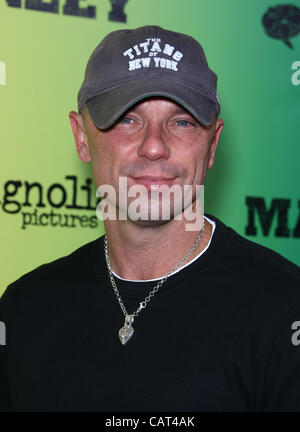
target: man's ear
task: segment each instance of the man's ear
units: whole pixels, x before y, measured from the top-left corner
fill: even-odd
[[[69,117],[73,133],[73,134],[75,140],[77,153],[80,159],[84,162],[91,162],[91,156],[88,144],[88,139],[84,124],[82,115],[74,111],[69,112]]]
[[[209,169],[213,166],[215,154],[219,139],[220,135],[224,125],[224,123],[222,119],[217,119],[216,122],[214,129],[215,129],[214,135],[211,143],[210,152],[207,169]]]

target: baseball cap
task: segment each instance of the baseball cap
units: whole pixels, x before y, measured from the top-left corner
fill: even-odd
[[[220,112],[220,106],[217,90],[217,76],[209,67],[202,46],[195,39],[190,36],[165,29],[158,26],[149,25],[133,29],[118,30],[110,33],[99,43],[92,53],[88,61],[85,72],[84,79],[78,94],[78,112],[85,104],[93,121],[98,128],[105,129],[109,127],[126,111],[133,105],[143,99],[154,96],[159,96],[169,98],[181,105],[188,111],[202,124],[206,126],[211,124],[216,113],[217,117]]]

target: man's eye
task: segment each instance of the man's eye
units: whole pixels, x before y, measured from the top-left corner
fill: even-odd
[[[119,120],[119,123],[123,123],[128,124],[132,122],[132,119],[128,117],[124,116],[125,117],[121,117]]]
[[[186,120],[180,120],[176,121],[176,124],[179,126],[188,126],[192,124],[192,123]]]

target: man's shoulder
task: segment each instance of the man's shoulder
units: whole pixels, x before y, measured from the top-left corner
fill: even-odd
[[[273,279],[277,275],[281,275],[282,278],[286,278],[292,280],[300,286],[300,267],[279,253],[272,249],[245,238],[237,233],[237,242],[236,244],[237,248],[236,252],[244,261],[247,267],[251,269],[253,266],[253,271],[256,269],[261,269],[266,275],[270,275]]]
[[[223,239],[227,241],[228,246],[227,253],[224,257],[224,264],[230,267],[240,273],[244,274],[245,277],[250,276],[256,276],[263,275],[265,279],[269,277],[273,279],[277,277],[289,279],[300,287],[300,267],[296,264],[272,249],[246,238],[241,235],[231,227],[227,225],[219,219],[210,215],[210,216],[216,223],[217,228],[222,235],[219,235],[219,240]]]
[[[60,287],[66,284],[70,284],[76,282],[84,282],[90,269],[90,258],[100,245],[102,238],[100,237],[77,248],[71,252],[54,260],[42,264],[27,272],[8,285],[3,295],[4,298],[16,292],[22,292],[26,295],[36,293],[37,290],[42,291],[41,288],[44,288],[43,293],[48,288],[53,292],[56,287]]]
[[[224,302],[229,301],[247,318],[246,328],[254,331],[257,335],[261,333],[262,338],[274,335],[281,327],[290,329],[291,322],[300,319],[300,267],[275,251],[248,239],[239,234],[231,227],[214,217],[216,223],[215,240],[219,245],[219,249],[224,249],[220,259],[215,264],[213,276],[224,294]]]

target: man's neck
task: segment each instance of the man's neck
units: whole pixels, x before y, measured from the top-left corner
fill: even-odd
[[[106,221],[105,224],[108,240],[108,249],[110,260],[112,270],[123,279],[142,280],[161,278],[174,269],[174,268],[182,259],[192,246],[200,231],[186,231],[184,225],[179,221],[174,221],[160,226],[152,227],[146,227],[128,222],[123,223],[119,221]],[[212,225],[205,218],[205,226],[201,240],[197,248],[186,260],[182,265],[185,265],[196,257],[199,253],[205,249],[210,240],[212,232]]]

